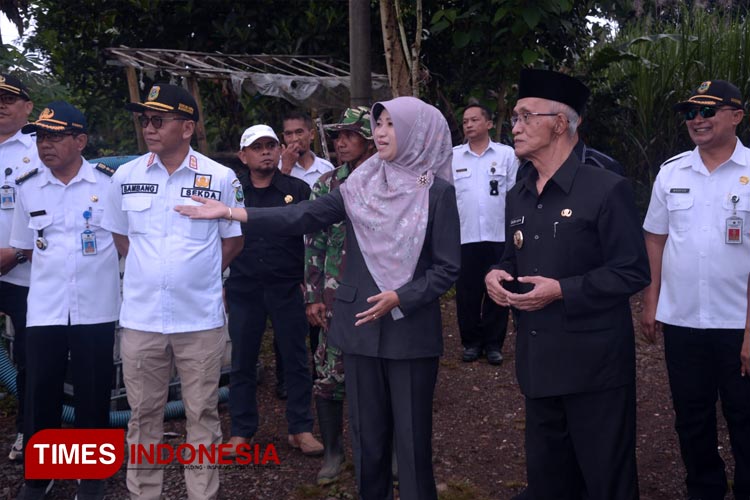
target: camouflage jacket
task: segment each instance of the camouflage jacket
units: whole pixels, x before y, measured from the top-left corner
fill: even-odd
[[[305,298],[305,303],[325,303],[328,313],[332,312],[334,292],[338,286],[340,277],[343,273],[345,258],[345,250],[344,245],[346,233],[346,223],[341,221],[315,233],[305,235],[305,268],[304,272]],[[349,164],[345,163],[339,167],[322,175],[314,185],[311,194],[311,199],[323,196],[341,185],[350,174]]]

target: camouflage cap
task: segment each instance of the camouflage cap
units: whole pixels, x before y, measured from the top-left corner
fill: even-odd
[[[339,122],[335,124],[325,125],[324,130],[329,134],[335,137],[338,132],[342,130],[351,130],[358,133],[367,140],[372,140],[372,133],[370,121],[370,109],[364,106],[360,106],[353,108],[347,108],[344,112]]]

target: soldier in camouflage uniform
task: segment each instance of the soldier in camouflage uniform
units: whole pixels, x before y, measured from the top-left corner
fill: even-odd
[[[314,355],[315,369],[317,374],[313,392],[315,396],[320,428],[325,448],[324,463],[317,476],[318,484],[329,484],[337,479],[344,461],[342,432],[344,387],[343,357],[340,350],[327,344],[327,331],[333,312],[334,294],[345,264],[345,250],[346,224],[342,221],[316,233],[305,236],[305,285],[306,311],[309,322],[320,327],[319,342]],[[348,108],[339,123],[326,126],[325,130],[333,139],[341,166],[321,176],[313,186],[311,199],[323,196],[341,185],[355,168],[375,152],[370,123],[369,109],[365,107]]]

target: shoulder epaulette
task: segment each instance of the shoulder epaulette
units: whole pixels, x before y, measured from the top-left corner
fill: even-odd
[[[115,174],[116,170],[115,168],[108,166],[103,163],[98,163],[95,167],[95,169],[105,174],[110,177]]]
[[[39,172],[39,168],[38,167],[26,172],[15,179],[15,183],[16,185],[20,185],[27,180],[31,178]]]
[[[672,157],[661,164],[660,168],[662,168],[670,163],[671,163],[685,156],[689,155],[692,151],[688,150],[681,153]]]

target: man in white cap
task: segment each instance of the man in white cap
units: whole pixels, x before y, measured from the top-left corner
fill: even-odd
[[[308,329],[302,290],[304,263],[303,239],[298,236],[271,236],[254,232],[252,224],[243,224],[244,248],[230,266],[230,275],[225,284],[227,305],[229,310],[229,331],[232,342],[232,369],[230,379],[231,444],[236,448],[248,444],[258,427],[256,364],[267,318],[271,317],[275,338],[283,363],[288,394],[286,416],[288,423],[288,443],[308,455],[321,455],[324,447],[312,436],[313,419],[311,409],[312,378],[305,341]],[[277,168],[281,152],[278,137],[268,125],[256,125],[247,129],[241,136],[239,158],[249,168],[239,176],[244,192],[246,207],[272,207],[285,206],[309,199],[311,190],[304,181],[285,175]]]

